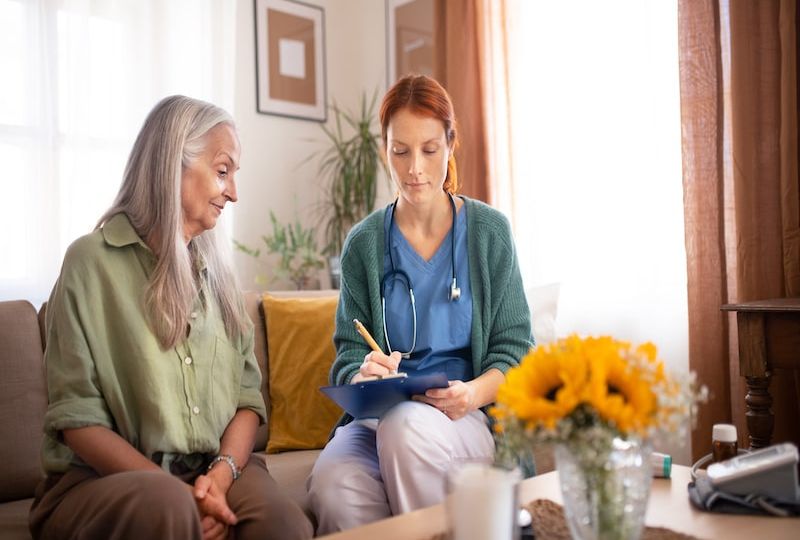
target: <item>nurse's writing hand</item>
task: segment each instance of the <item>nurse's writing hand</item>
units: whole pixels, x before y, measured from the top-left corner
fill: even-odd
[[[359,372],[351,379],[351,383],[355,383],[378,376],[384,376],[397,371],[401,358],[400,352],[395,351],[388,356],[380,352],[373,351],[365,355],[364,361],[359,368]]]
[[[426,403],[438,409],[453,420],[458,420],[477,408],[475,404],[475,392],[473,387],[468,383],[458,380],[450,380],[448,388],[442,388],[430,389],[423,395],[414,396],[412,399]]]

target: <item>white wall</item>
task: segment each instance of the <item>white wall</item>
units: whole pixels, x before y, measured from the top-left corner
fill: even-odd
[[[305,226],[316,225],[318,220],[315,209],[322,186],[317,178],[315,162],[300,164],[321,146],[324,136],[317,122],[256,113],[255,48],[255,26],[252,0],[239,0],[237,7],[236,89],[234,115],[237,121],[242,148],[241,168],[238,174],[239,201],[234,208],[232,234],[236,240],[252,246],[260,245],[260,235],[270,232],[269,211],[273,210],[280,221],[294,220],[295,211]],[[355,110],[359,103],[361,92],[366,91],[370,97],[377,88],[380,97],[386,89],[385,14],[385,2],[373,0],[317,0],[312,3],[324,9],[326,75],[328,102],[333,100],[345,108]],[[243,288],[253,288],[257,268],[253,258],[237,252],[234,257]],[[385,182],[381,181],[378,205],[388,201]],[[289,282],[274,282],[269,288],[292,288]],[[326,270],[319,275],[324,288],[329,283]]]

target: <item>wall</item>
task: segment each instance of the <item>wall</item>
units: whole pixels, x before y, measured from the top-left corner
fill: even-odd
[[[541,201],[542,207],[528,214],[531,226],[542,232],[539,242],[530,242],[527,232],[517,227],[517,238],[529,239],[519,244],[522,262],[529,286],[554,281],[563,282],[557,327],[560,335],[576,330],[585,333],[611,333],[637,342],[655,339],[671,368],[686,372],[686,322],[686,308],[680,182],[667,184],[666,191],[653,192],[653,172],[644,183],[636,174],[630,184],[623,184],[611,195],[628,192],[655,202],[651,205],[631,205],[630,211],[609,218],[597,201],[608,200],[596,173],[571,175],[592,179],[597,185],[591,196],[575,197],[576,189],[554,181],[551,174],[520,174],[520,178],[545,178],[544,188],[568,190],[548,196],[519,189],[517,197],[532,207]],[[233,210],[233,238],[251,245],[258,245],[260,235],[269,232],[269,210],[273,210],[284,222],[299,214],[306,227],[317,223],[314,207],[319,200],[320,187],[314,163],[300,164],[320,146],[324,136],[318,123],[256,113],[253,0],[239,0],[237,15],[236,88],[234,113],[238,122],[242,148],[242,166],[238,178],[240,200]],[[325,11],[325,37],[328,98],[349,109],[358,106],[361,91],[386,90],[385,2],[381,0],[315,0]],[[555,160],[554,170],[576,165],[558,152],[572,152],[574,146],[557,145],[561,138],[552,139],[553,130],[539,130],[556,147],[538,155],[537,166],[548,159]],[[632,153],[651,158],[650,163],[661,163],[659,156],[668,150],[679,157],[678,135],[670,124],[657,132],[671,142],[649,146],[656,156],[646,152]],[[235,261],[243,287],[252,289],[257,271],[254,259],[236,252]],[[564,229],[554,225],[561,219],[570,225],[577,216],[590,216],[592,211],[600,211],[599,221],[578,230],[574,239],[564,235]],[[607,244],[609,238],[625,242],[635,264],[618,267]],[[652,224],[669,223],[669,242],[641,237]],[[580,246],[575,260],[566,256],[551,257],[557,246]],[[662,178],[680,179],[680,170],[670,166],[651,167]],[[620,224],[625,234],[599,235],[598,223]],[[665,447],[679,463],[689,463],[689,448]],[[672,102],[659,102],[669,118],[678,118],[677,91]],[[563,84],[524,88],[529,99],[531,90],[561,92]],[[561,58],[546,57],[556,63],[548,70],[556,73],[570,64]],[[664,77],[677,79],[677,68],[652,74],[659,81]],[[384,181],[377,205],[388,203],[390,191]],[[608,152],[606,171],[617,171],[614,152]],[[559,120],[564,112],[554,108],[555,125],[574,126]],[[556,97],[529,101],[536,104],[550,106]],[[538,221],[549,207],[552,217],[539,227]],[[289,282],[270,283],[269,288],[292,288]],[[326,271],[319,272],[323,288],[329,284]],[[552,201],[570,201],[570,212]],[[591,125],[601,130],[611,123],[598,121]],[[576,202],[587,205],[585,211],[576,211]],[[587,301],[588,293],[594,291],[595,302]],[[654,257],[660,262],[654,267],[649,266]],[[527,137],[525,144],[539,149]],[[590,166],[599,169],[596,161],[589,160]],[[642,116],[642,122],[650,121],[651,116]],[[581,118],[577,108],[571,113]],[[679,166],[679,158],[669,162]],[[645,198],[640,190],[651,193]]]
[[[302,163],[307,157],[321,147],[324,135],[317,122],[256,113],[255,36],[253,0],[239,0],[237,7],[236,88],[234,113],[238,125],[242,148],[241,168],[238,174],[238,188],[239,202],[235,205],[232,220],[232,238],[255,247],[260,243],[260,235],[270,232],[269,211],[273,210],[280,221],[286,222],[300,216],[305,227],[317,224],[315,207],[318,202],[321,185],[316,176],[316,162]],[[324,9],[326,74],[328,102],[334,100],[346,109],[357,109],[362,91],[383,93],[386,89],[385,2],[372,0],[318,0],[312,3]],[[253,258],[236,251],[234,259],[243,288],[255,288],[254,278],[259,271]],[[388,188],[382,179],[377,205],[388,201]],[[292,288],[289,282],[270,283],[269,288]],[[329,283],[326,270],[319,275],[324,288]]]

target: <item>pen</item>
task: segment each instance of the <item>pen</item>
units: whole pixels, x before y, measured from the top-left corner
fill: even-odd
[[[374,351],[382,353],[382,351],[368,331],[361,322],[357,319],[353,319],[353,322],[357,331],[362,337],[369,346]]]
[[[353,319],[353,322],[357,331],[363,338],[373,351],[377,352],[382,353],[382,351],[368,331],[361,322],[357,319]],[[396,370],[390,370],[389,375],[381,377],[382,376],[377,376],[377,378],[387,378],[396,376],[405,375],[406,374],[398,374]]]

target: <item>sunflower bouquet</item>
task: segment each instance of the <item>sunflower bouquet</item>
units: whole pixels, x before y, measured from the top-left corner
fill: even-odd
[[[496,405],[489,411],[495,420],[494,431],[503,438],[513,438],[523,444],[552,443],[585,444],[593,439],[634,438],[645,439],[660,433],[685,433],[687,418],[694,415],[698,402],[704,400],[705,388],[699,388],[692,372],[682,378],[668,373],[653,344],[645,343],[637,346],[606,336],[581,338],[575,334],[564,339],[532,349],[522,360],[520,365],[507,373],[506,380],[499,390]]]
[[[645,505],[650,484],[649,457],[650,440],[665,434],[682,436],[687,430],[687,419],[694,416],[698,402],[705,400],[706,389],[698,386],[693,373],[680,376],[668,373],[653,344],[645,343],[637,346],[607,336],[583,338],[573,334],[556,342],[532,349],[522,360],[519,366],[510,370],[498,392],[496,404],[490,411],[494,419],[498,464],[523,463],[535,445],[554,444],[566,503],[569,498],[567,491],[580,492],[582,499],[575,504],[592,507],[595,515],[581,521],[595,527],[589,538],[635,538],[642,523],[627,525],[625,505],[610,504],[631,494],[620,494],[620,490],[631,490],[621,484],[617,477],[640,475],[643,487],[636,496]],[[564,486],[568,471],[578,471],[580,486]],[[612,475],[613,469],[624,469],[621,475]],[[629,452],[629,448],[636,448],[636,456]],[[568,519],[572,510],[567,505]]]

